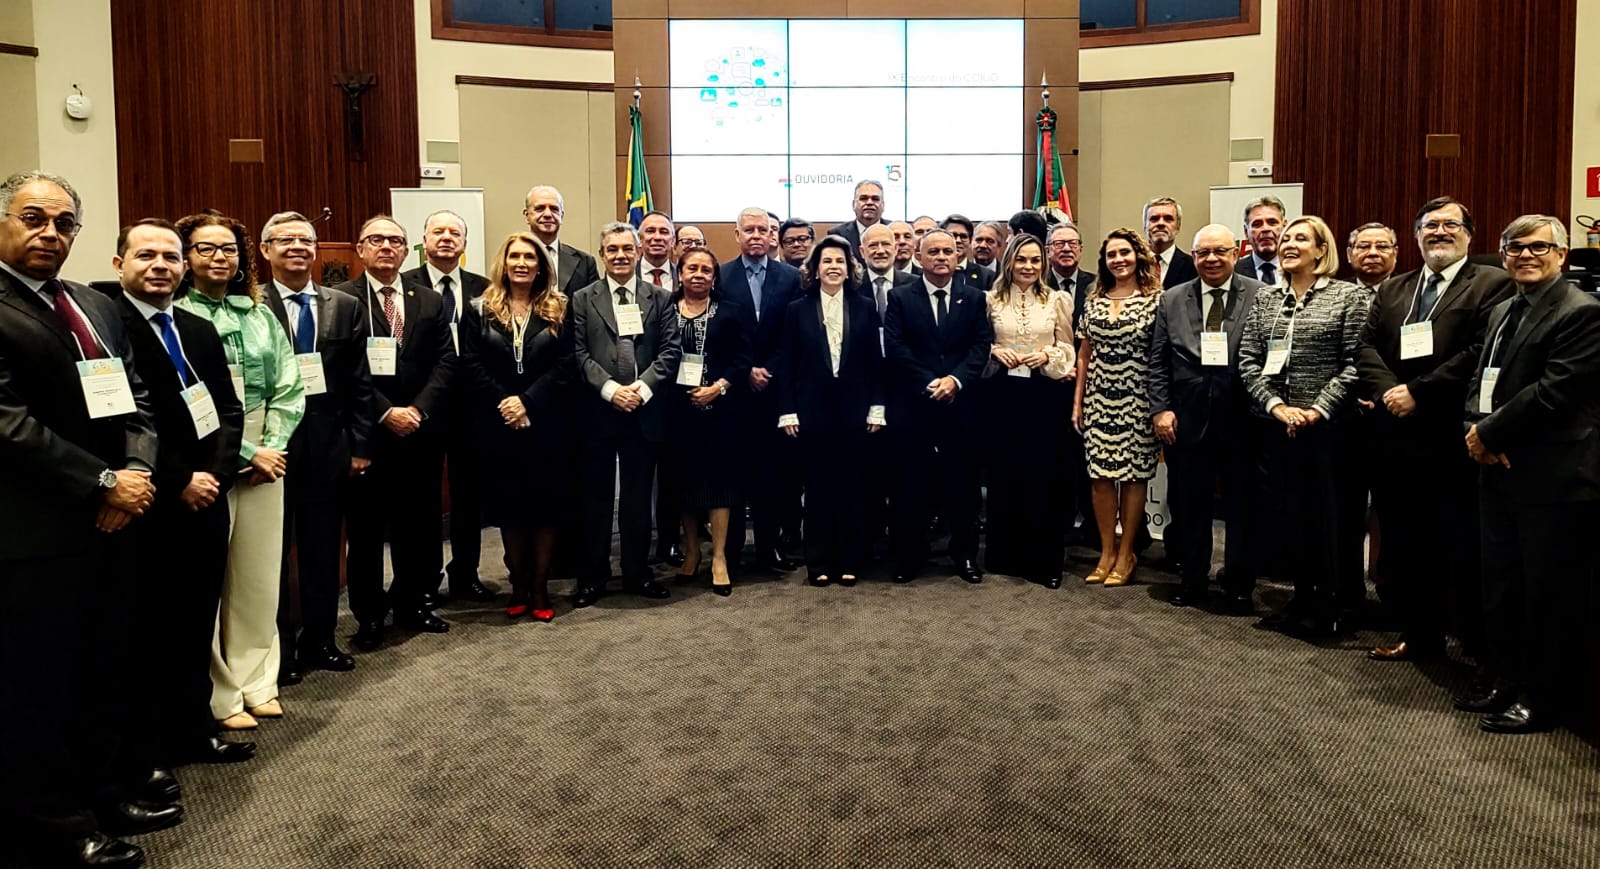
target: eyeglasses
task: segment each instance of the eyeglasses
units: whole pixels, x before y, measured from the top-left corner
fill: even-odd
[[[1421,225],[1421,229],[1425,231],[1432,232],[1436,231],[1442,228],[1452,233],[1459,231],[1465,227],[1463,222],[1451,219],[1442,221],[1430,221]]]
[[[803,236],[791,236],[781,240],[781,244],[786,246],[802,244],[813,241],[814,236],[809,235]]]
[[[1531,243],[1511,242],[1503,245],[1501,249],[1502,254],[1509,258],[1515,258],[1526,252],[1536,257],[1542,257],[1559,247],[1555,243],[1543,241],[1536,241]]]
[[[240,254],[240,246],[235,243],[218,244],[201,242],[193,244],[190,250],[205,259],[210,259],[219,251],[229,258],[236,257]]]
[[[375,247],[387,246],[397,248],[404,248],[406,244],[406,239],[404,236],[371,234],[363,238],[362,242],[370,246]]]
[[[292,247],[298,245],[308,247],[315,247],[317,243],[316,237],[298,236],[280,236],[267,239],[267,243],[282,248]]]
[[[76,235],[82,228],[83,224],[79,223],[74,216],[64,215],[52,219],[39,212],[28,211],[26,212],[4,212],[8,215],[16,217],[29,232],[39,232],[48,224],[53,224],[57,232],[62,235],[71,237]]]
[[[1396,245],[1385,242],[1360,242],[1353,245],[1352,249],[1358,252],[1377,251],[1381,253],[1387,253],[1396,249]]]
[[[1235,249],[1231,247],[1220,247],[1222,248],[1195,249],[1191,252],[1196,260],[1205,259],[1213,257],[1224,258]]]
[[[1082,244],[1081,240],[1065,240],[1067,241],[1056,240],[1048,243],[1048,247],[1053,250],[1058,250],[1063,248],[1082,249]]]

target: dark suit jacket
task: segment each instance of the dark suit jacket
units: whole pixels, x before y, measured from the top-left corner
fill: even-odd
[[[373,386],[366,357],[367,322],[360,302],[351,295],[317,285],[318,302],[316,350],[321,353],[328,389],[324,395],[306,395],[306,411],[289,444],[289,472],[303,470],[321,480],[337,480],[348,476],[351,457],[370,458],[371,432],[376,421]],[[260,288],[260,294],[289,334],[293,334],[288,324],[287,309],[271,281]]]
[[[75,364],[81,359],[76,342],[44,300],[5,271],[0,271],[0,432],[4,432],[0,464],[0,559],[54,557],[95,545],[102,535],[93,524],[103,502],[97,479],[104,468],[123,469],[133,460],[160,470],[149,395],[137,372],[135,351],[126,336],[116,303],[82,284],[63,282],[110,353],[122,358],[138,410],[133,413],[90,420]]]
[[[118,301],[122,322],[134,351],[139,374],[150,393],[153,423],[158,437],[158,460],[153,478],[156,489],[156,504],[171,510],[189,511],[179,498],[195,473],[211,473],[225,493],[236,478],[244,415],[243,406],[232,385],[225,350],[212,323],[176,306],[169,308],[184,356],[198,379],[204,383],[216,407],[220,428],[204,438],[197,438],[193,421],[182,395],[177,372],[162,343],[139,311],[125,297]]]
[[[995,279],[995,272],[978,264],[975,260],[969,259],[965,270],[961,272],[967,284],[984,292],[988,290]]]
[[[1482,369],[1489,364],[1495,338],[1517,296],[1497,304],[1490,315],[1466,399],[1467,423],[1476,423],[1481,442],[1491,452],[1505,455],[1511,467],[1485,466],[1482,481],[1517,504],[1545,504],[1600,500],[1600,302],[1559,276],[1535,290],[1531,304],[1514,336],[1503,336],[1499,375],[1493,393],[1493,412],[1485,416],[1477,411]]]
[[[373,419],[378,420],[393,407],[416,406],[427,418],[424,429],[444,424],[448,391],[456,368],[457,358],[451,339],[450,325],[444,316],[442,296],[427,286],[406,285],[402,280],[403,304],[402,330],[395,375],[372,375],[374,409]],[[363,324],[377,337],[389,337],[391,331],[383,310],[381,297],[371,287],[370,281],[363,275],[334,288],[358,300],[362,307]]]
[[[1235,274],[1229,282],[1223,327],[1228,336],[1228,366],[1202,366],[1201,339],[1208,300],[1203,282],[1197,278],[1163,293],[1158,305],[1151,340],[1148,387],[1152,415],[1171,410],[1177,417],[1177,443],[1186,444],[1201,442],[1212,429],[1226,439],[1245,422],[1249,413],[1248,396],[1238,375],[1239,348],[1245,324],[1261,282]]]
[[[781,262],[768,260],[758,318],[742,257],[737,257],[722,265],[718,281],[719,293],[739,306],[747,332],[751,337],[751,366],[765,368],[778,377],[781,369],[782,332],[787,306],[799,293],[799,270]]]
[[[943,424],[946,406],[958,425],[975,431],[979,424],[981,403],[975,393],[994,341],[985,295],[958,274],[952,278],[949,314],[942,327],[937,326],[923,280],[891,289],[884,325],[885,337],[887,419],[893,426],[904,426],[901,431],[929,429]],[[943,376],[954,376],[963,386],[949,403],[935,401],[928,397],[927,384]]]
[[[783,369],[786,375],[778,390],[778,415],[797,413],[801,433],[810,434],[863,430],[870,407],[884,404],[878,315],[871,297],[843,290],[844,310],[839,373],[834,377],[819,293],[806,293],[787,306],[783,336]]]
[[[1076,270],[1071,287],[1064,287],[1057,278],[1053,268],[1046,270],[1044,281],[1051,289],[1060,290],[1069,293],[1073,301],[1073,332],[1075,339],[1081,335],[1083,314],[1086,306],[1087,294],[1097,276],[1080,268]]]
[[[634,358],[638,368],[638,378],[651,390],[652,399],[630,413],[621,412],[600,397],[604,386],[610,380],[625,386],[634,381],[616,372],[618,328],[608,281],[603,278],[579,290],[571,299],[573,354],[578,377],[592,390],[582,402],[588,424],[604,431],[616,431],[634,416],[647,441],[660,442],[666,437],[667,392],[673,389],[682,352],[676,314],[667,293],[635,276],[631,296],[638,300],[644,332],[634,337]]]
[[[864,260],[860,252],[861,238],[854,217],[853,219],[827,229],[827,234],[840,236],[848,240],[850,244],[850,251],[854,259],[864,264]],[[889,222],[880,218],[877,225],[885,225]]]
[[[487,289],[488,281],[486,277],[462,269],[459,274],[464,304],[457,311],[458,320],[464,313],[464,308],[481,295]],[[407,285],[433,290],[431,279],[426,265],[424,265],[401,273],[402,282]]]
[[[1253,255],[1247,254],[1238,259],[1234,268],[1234,273],[1257,280],[1261,280]],[[1275,278],[1281,278],[1281,269],[1274,267]]]
[[[564,242],[559,242],[559,261],[557,266],[563,291],[570,299],[579,290],[601,279],[601,275],[595,257]]]
[[[1466,262],[1435,304],[1432,315],[1434,354],[1404,361],[1400,357],[1400,330],[1411,318],[1425,270],[1417,270],[1393,277],[1380,284],[1373,299],[1356,360],[1359,377],[1358,395],[1377,404],[1370,416],[1379,434],[1399,438],[1418,448],[1438,450],[1443,445],[1461,452],[1460,433],[1461,410],[1478,364],[1477,345],[1483,340],[1484,328],[1493,307],[1514,293],[1514,284],[1503,269]],[[1381,396],[1399,384],[1407,385],[1418,406],[1408,418],[1397,418],[1388,412]]]
[[[1191,255],[1184,251],[1175,247],[1172,261],[1170,266],[1164,270],[1162,283],[1164,288],[1169,288],[1198,278],[1198,273]]]

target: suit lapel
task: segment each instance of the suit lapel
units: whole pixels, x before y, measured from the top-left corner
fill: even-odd
[[[1457,273],[1454,279],[1444,293],[1436,300],[1429,319],[1436,319],[1439,312],[1446,310],[1448,306],[1460,299],[1476,274],[1478,268],[1473,264],[1467,261]]]
[[[1203,282],[1195,282],[1194,291],[1185,295],[1184,304],[1187,327],[1182,338],[1185,344],[1190,336],[1194,336],[1197,342],[1204,329],[1204,314],[1206,303],[1207,288]]]
[[[845,368],[849,355],[851,343],[851,329],[854,318],[851,311],[853,298],[847,291],[841,290],[841,300],[842,306],[840,365],[841,373]]]
[[[402,334],[399,341],[400,353],[405,353],[413,342],[406,339],[414,333],[412,325],[420,315],[421,300],[417,296],[415,288],[402,285],[399,292],[403,294],[403,317],[401,327]]]
[[[1515,359],[1515,355],[1542,323],[1555,309],[1557,284],[1565,278],[1558,278],[1556,282],[1547,285],[1519,324],[1515,335],[1505,339],[1509,342],[1501,354],[1502,366],[1506,366]]]
[[[320,285],[312,284],[317,294],[317,345],[319,349],[330,337],[333,324],[333,318],[331,291],[327,288]]]
[[[620,337],[620,333],[614,310],[609,282],[602,278],[602,291],[595,297],[594,301],[603,322],[610,330],[613,337]]]
[[[78,352],[77,344],[60,320],[44,307],[42,300],[37,304],[23,297],[23,293],[34,294],[32,290],[22,284],[7,273],[1,272],[7,280],[6,292],[0,293],[0,301],[36,320],[50,332],[69,350],[76,356]]]
[[[570,284],[575,276],[579,266],[579,261],[575,251],[571,246],[565,243],[558,242],[558,276],[561,280],[563,289],[571,295]]]

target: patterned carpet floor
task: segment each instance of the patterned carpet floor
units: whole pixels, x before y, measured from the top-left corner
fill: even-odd
[[[1371,662],[1362,653],[1377,634],[1322,648],[1251,628],[1254,620],[1166,605],[1167,576],[1141,568],[1142,584],[1114,590],[1082,585],[1086,562],[1073,561],[1075,576],[1058,592],[993,574],[976,587],[944,575],[901,586],[869,578],[853,589],[806,587],[799,577],[753,577],[724,600],[701,586],[677,586],[668,602],[617,596],[576,612],[563,599],[554,623],[508,622],[498,605],[445,608],[454,628],[445,636],[397,634],[346,674],[316,672],[284,694],[287,718],[262,724],[257,759],[243,766],[184,768],[187,823],[141,839],[154,867],[873,866],[1600,866],[1600,755],[1572,733],[1489,737],[1448,705],[1466,670]],[[501,576],[497,536],[486,532],[484,565],[491,583]]]

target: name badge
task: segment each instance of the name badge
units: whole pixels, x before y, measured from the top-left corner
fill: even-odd
[[[1202,331],[1201,336],[1201,361],[1203,366],[1219,366],[1224,367],[1229,364],[1228,355],[1229,351],[1227,335],[1226,331]]]
[[[678,385],[693,387],[701,387],[704,372],[705,356],[698,354],[683,354],[680,361],[676,381]]]
[[[1434,351],[1432,323],[1427,321],[1401,326],[1400,357],[1403,360],[1432,356]]]
[[[102,359],[78,361],[77,365],[88,412],[90,419],[134,413],[137,409],[122,359],[117,356]]]
[[[320,352],[297,354],[296,359],[306,396],[326,394],[327,390],[326,379]]]
[[[369,364],[370,372],[373,376],[392,376],[396,374],[397,362],[397,341],[391,337],[368,337],[367,342],[366,353]]]
[[[637,304],[628,304],[626,305],[618,305],[616,309],[619,335],[632,336],[640,335],[644,332],[641,311]]]
[[[1492,413],[1494,409],[1493,402],[1493,395],[1499,373],[1499,367],[1486,367],[1482,373],[1479,390],[1478,405],[1478,412],[1484,414]]]
[[[1286,364],[1289,354],[1289,345],[1287,339],[1278,339],[1269,342],[1269,347],[1264,366],[1263,373],[1270,376],[1280,374]]]
[[[245,380],[241,364],[230,364],[228,368],[233,388],[242,405],[245,401]]]
[[[220,428],[220,423],[215,403],[204,383],[198,383],[185,389],[180,393],[188,409],[195,427],[197,438],[203,439]]]
[[[1020,364],[1015,367],[1007,369],[1007,375],[1017,377],[1031,377],[1033,373],[1033,369],[1024,364]],[[1031,345],[1023,344],[1013,345],[1012,350],[1020,356],[1030,354],[1034,351]]]

